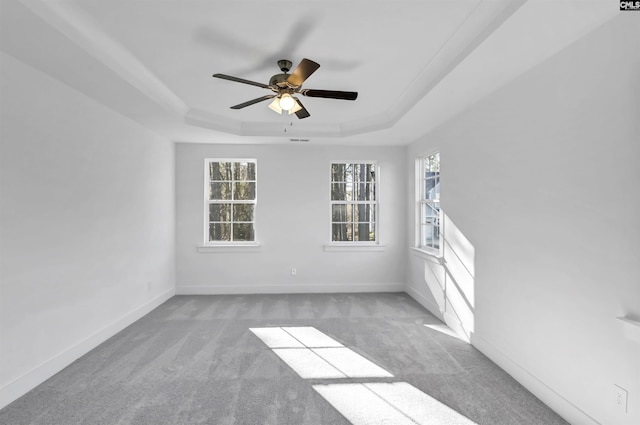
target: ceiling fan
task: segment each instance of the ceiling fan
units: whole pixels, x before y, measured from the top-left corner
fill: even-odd
[[[227,75],[216,73],[214,77],[270,89],[276,94],[266,95],[231,107],[231,109],[240,109],[270,99],[274,99],[268,107],[280,114],[285,110],[290,115],[295,113],[299,119],[308,118],[310,114],[295,95],[300,94],[304,96],[345,100],[356,100],[358,93],[353,92],[326,90],[302,89],[302,83],[319,68],[319,64],[311,60],[304,58],[291,74],[288,73],[293,63],[288,60],[279,60],[277,64],[283,73],[272,76],[268,84],[261,83]]]

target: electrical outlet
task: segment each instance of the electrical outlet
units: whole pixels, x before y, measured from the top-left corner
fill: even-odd
[[[615,404],[620,412],[627,413],[627,409],[628,391],[623,388],[615,384],[614,383],[615,393]]]
[[[290,272],[291,276],[295,276],[297,275],[297,271],[296,268],[291,268]]]

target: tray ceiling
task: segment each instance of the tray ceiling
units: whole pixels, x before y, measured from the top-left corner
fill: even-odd
[[[615,15],[616,9],[602,1],[585,1],[583,8],[576,10],[572,1],[549,2],[532,0],[394,1],[237,1],[25,0],[3,2],[1,49],[148,127],[177,141],[218,142],[275,142],[296,138],[372,144],[401,144],[410,142]],[[312,117],[303,120],[273,113],[264,102],[237,111],[228,107],[270,93],[262,88],[211,78],[212,73],[224,73],[267,84],[271,76],[280,72],[275,61],[289,58],[295,65],[306,56],[322,65],[304,84],[304,88],[357,91],[359,96],[356,102],[315,98],[301,98]]]

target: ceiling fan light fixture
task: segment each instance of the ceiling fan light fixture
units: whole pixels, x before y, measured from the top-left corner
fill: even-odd
[[[293,98],[290,94],[286,93],[285,93],[280,96],[279,103],[279,105],[282,110],[288,111],[292,109],[296,104],[295,100]]]
[[[275,112],[279,114],[282,114],[282,109],[280,105],[279,98],[276,97],[268,106],[271,109]]]
[[[303,109],[302,105],[300,104],[298,100],[294,97],[294,106],[288,111],[289,115],[295,114],[297,112]]]

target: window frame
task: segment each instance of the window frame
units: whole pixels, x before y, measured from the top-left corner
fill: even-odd
[[[256,158],[204,158],[203,187],[203,198],[204,202],[203,221],[203,247],[245,247],[258,246],[258,236],[256,219],[258,206],[258,162]],[[209,185],[211,182],[209,171],[210,164],[215,162],[224,163],[253,163],[255,167],[255,179],[244,181],[255,182],[255,195],[253,200],[211,200],[209,196]],[[231,240],[226,241],[222,240],[214,241],[209,240],[210,211],[208,207],[212,204],[249,204],[253,205],[253,221],[244,223],[253,223],[253,240],[249,241],[243,241],[233,240],[233,212],[230,212],[231,216],[230,226],[230,236]],[[231,187],[233,187],[234,180],[232,176]]]
[[[432,256],[442,258],[444,250],[444,217],[441,205],[440,188],[442,179],[440,168],[440,151],[434,151],[428,154],[422,155],[416,159],[415,192],[416,196],[415,209],[415,240],[414,249]],[[426,220],[423,224],[423,208],[428,206],[432,208],[437,207],[437,224],[438,238],[437,247],[423,243],[426,239],[426,234],[425,230],[427,225]],[[426,182],[428,178],[426,177],[428,158],[438,154],[438,195],[437,199],[428,199],[426,192]]]
[[[380,166],[377,160],[331,160],[329,164],[329,216],[328,237],[329,243],[325,246],[325,250],[335,250],[330,247],[340,248],[375,247],[380,247]],[[374,201],[362,201],[350,200],[352,201],[333,200],[331,196],[331,191],[333,182],[333,176],[331,171],[333,164],[357,164],[374,165],[375,169],[374,192]],[[333,241],[333,206],[338,204],[368,204],[374,207],[374,231],[375,239],[366,241]]]

